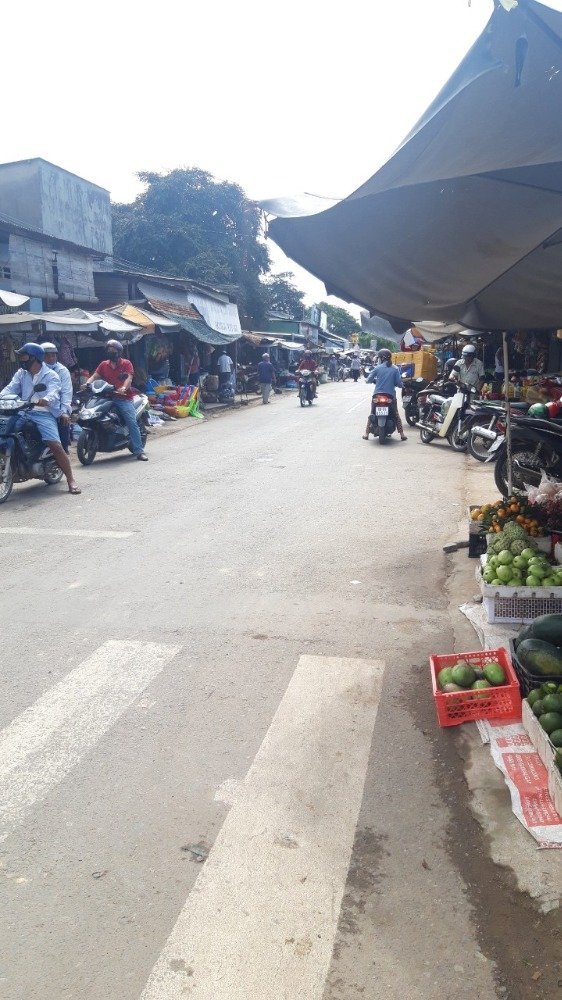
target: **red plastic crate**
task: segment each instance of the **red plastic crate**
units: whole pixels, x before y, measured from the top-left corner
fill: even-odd
[[[429,657],[433,691],[439,725],[443,727],[455,725],[468,721],[487,719],[500,719],[506,722],[520,720],[522,712],[520,687],[508,653],[505,648],[446,655],[437,655]],[[506,684],[496,687],[474,691],[470,690],[447,693],[443,693],[439,688],[437,682],[437,674],[446,667],[454,667],[460,660],[464,660],[473,666],[481,669],[487,661],[496,661],[503,667],[507,680]]]

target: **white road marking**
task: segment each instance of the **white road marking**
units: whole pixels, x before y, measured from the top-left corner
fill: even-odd
[[[38,527],[14,526],[0,526],[0,534],[28,535],[32,535],[54,537],[76,537],[94,539],[106,539],[127,538],[132,536],[135,533],[131,531],[109,531],[93,530],[53,529]]]
[[[385,666],[376,661],[330,657],[302,656],[269,730],[228,815],[200,875],[150,977],[140,1000],[178,1000],[184,994],[195,1000],[320,1000],[329,966],[350,859]]]
[[[0,734],[0,843],[24,820],[28,811],[71,771],[151,682],[182,646],[130,641],[109,641],[17,717]]]
[[[367,396],[362,399],[348,410],[346,411],[348,414],[352,412],[356,409],[361,406],[365,406],[371,400],[372,396]]]

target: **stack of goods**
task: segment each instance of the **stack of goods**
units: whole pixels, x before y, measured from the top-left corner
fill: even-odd
[[[529,499],[532,506],[549,531],[557,534],[562,532],[562,483],[549,481],[546,477],[538,488],[529,490]]]
[[[151,409],[157,413],[163,413],[172,418],[182,418],[193,415],[198,415],[198,400],[199,392],[197,387],[186,385],[182,387],[170,387],[161,385],[155,387],[153,392],[147,396],[151,405]]]
[[[456,725],[466,721],[498,718],[508,722],[521,718],[521,697],[518,682],[506,650],[502,649],[481,651],[459,654],[430,656],[430,663],[433,691],[439,724],[443,726]]]
[[[548,784],[550,795],[558,812],[562,815],[562,614],[544,615],[521,631],[513,644],[513,665],[525,696],[523,704],[523,724],[548,773]]]
[[[483,602],[489,622],[519,623],[528,622],[545,613],[562,611],[562,566],[548,554],[551,549],[551,537],[545,537],[545,530],[536,505],[534,517],[530,516],[532,508],[525,499],[511,498],[511,501],[503,501],[477,509],[471,515],[487,534],[487,552],[481,559],[482,566],[478,575],[483,597]]]

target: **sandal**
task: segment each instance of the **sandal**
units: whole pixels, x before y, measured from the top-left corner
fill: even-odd
[[[368,435],[363,435],[362,438],[364,440],[369,440]]]
[[[73,485],[68,487],[68,492],[72,495],[80,495],[82,491],[81,490],[76,484]]]

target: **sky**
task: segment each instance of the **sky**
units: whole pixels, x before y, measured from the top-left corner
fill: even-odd
[[[8,161],[41,156],[108,189],[114,201],[131,201],[141,189],[135,172],[195,166],[241,185],[251,199],[306,193],[343,198],[375,172],[407,134],[481,32],[494,8],[491,0],[348,0],[342,5],[314,0],[286,0],[280,5],[246,0],[194,3],[99,0],[94,5],[67,0],[28,0],[5,6],[2,13],[3,38],[13,41],[3,46],[2,60],[5,94],[1,160]],[[274,271],[292,270],[310,302],[325,297],[323,285],[291,262],[270,242]],[[548,5],[562,11],[562,0],[549,0]]]

